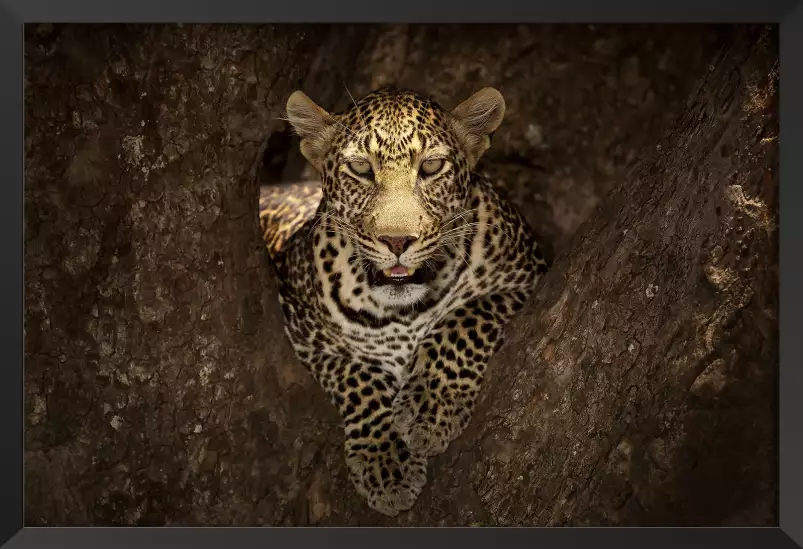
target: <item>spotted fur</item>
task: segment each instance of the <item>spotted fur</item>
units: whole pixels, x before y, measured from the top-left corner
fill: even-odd
[[[391,516],[412,506],[426,481],[427,458],[444,451],[469,423],[490,357],[502,343],[504,325],[527,300],[547,265],[530,230],[519,213],[473,170],[504,115],[504,101],[497,91],[486,87],[450,112],[414,92],[386,88],[367,95],[341,114],[328,114],[300,91],[288,98],[288,118],[301,138],[301,151],[321,174],[322,196],[318,209],[279,246],[270,240],[280,278],[280,297],[286,333],[297,354],[337,408],[344,422],[346,460],[355,488],[375,510]],[[414,272],[401,283],[389,283],[382,271],[393,267]]]
[[[260,226],[269,254],[273,259],[281,251],[286,241],[306,223],[315,213],[320,203],[322,194],[320,182],[311,181],[306,182],[279,184],[264,186],[260,189],[259,210]]]

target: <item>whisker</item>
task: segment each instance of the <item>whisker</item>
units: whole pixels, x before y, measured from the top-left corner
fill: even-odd
[[[440,225],[439,229],[442,228],[457,221],[462,219],[465,220],[465,216],[478,211],[478,208],[473,208],[475,209],[465,210],[459,212]]]
[[[351,135],[355,140],[359,140],[359,135],[347,127],[335,118],[333,118],[334,123],[336,124],[342,129]]]
[[[479,278],[479,277],[476,272],[473,268],[469,261],[470,257],[467,253],[462,250],[458,249],[457,250],[457,251],[464,262],[469,269],[471,271],[475,278]]]
[[[353,96],[349,90],[345,82],[343,82],[344,87],[351,100],[354,105],[355,109],[360,120],[361,125],[365,125],[363,120],[356,101],[355,100]]]

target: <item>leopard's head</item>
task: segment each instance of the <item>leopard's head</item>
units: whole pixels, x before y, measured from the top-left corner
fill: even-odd
[[[409,91],[386,88],[367,94],[342,113],[330,114],[300,91],[294,92],[287,101],[288,119],[301,139],[300,147],[303,154],[321,175],[323,187],[323,216],[343,235],[350,239],[374,272],[376,298],[388,306],[407,306],[423,298],[428,293],[427,278],[447,258],[446,249],[455,245],[462,225],[468,218],[470,172],[490,145],[490,137],[504,117],[505,103],[500,93],[492,88],[483,88],[449,112],[432,100]]]

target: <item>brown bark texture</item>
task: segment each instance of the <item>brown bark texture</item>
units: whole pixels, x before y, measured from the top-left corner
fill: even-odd
[[[777,28],[487,26],[482,34],[464,27],[174,26],[39,26],[26,29],[25,520],[30,525],[776,525],[777,233]],[[451,105],[485,84],[500,86],[510,105],[509,130],[499,131],[485,165],[556,251],[556,262],[519,318],[510,326],[471,425],[443,456],[430,461],[428,484],[412,511],[392,519],[375,514],[353,491],[345,473],[337,416],[283,337],[274,276],[260,241],[256,214],[258,187],[275,166],[287,174],[299,169],[279,117],[288,94],[299,87],[328,108],[355,95],[388,81],[419,88]]]

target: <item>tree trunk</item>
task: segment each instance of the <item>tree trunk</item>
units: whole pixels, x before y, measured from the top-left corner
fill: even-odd
[[[343,32],[322,27],[124,26],[68,26],[32,29],[27,33],[26,140],[26,524],[264,524],[297,522],[304,501],[310,448],[323,444],[321,455],[339,459],[338,443],[321,424],[334,416],[294,357],[283,336],[275,284],[258,234],[256,173],[268,135],[277,127],[286,97],[300,85],[318,51]]]
[[[730,47],[714,62],[687,105],[687,115],[604,202],[573,239],[521,316],[509,327],[509,338],[490,366],[492,376],[472,425],[435,467],[436,480],[417,507],[415,522],[476,522],[511,525],[777,525],[776,421],[778,256],[777,235],[778,142],[776,33],[756,29],[739,29]],[[434,512],[441,500],[453,504]]]
[[[392,519],[375,514],[352,490],[344,468],[338,417],[284,340],[273,275],[260,242],[257,221],[257,173],[267,138],[276,128],[285,98],[296,87],[323,94],[352,72],[357,55],[345,53],[323,68],[311,65],[334,46],[355,53],[366,38],[361,28],[299,27],[69,27],[29,29],[26,36],[26,525],[286,525],[493,524],[516,525],[747,525],[776,523],[775,392],[777,357],[777,33],[751,27],[737,29],[688,102],[685,115],[655,151],[649,151],[570,240],[533,299],[509,329],[472,424],[444,455],[430,462],[429,483],[412,511]]]

